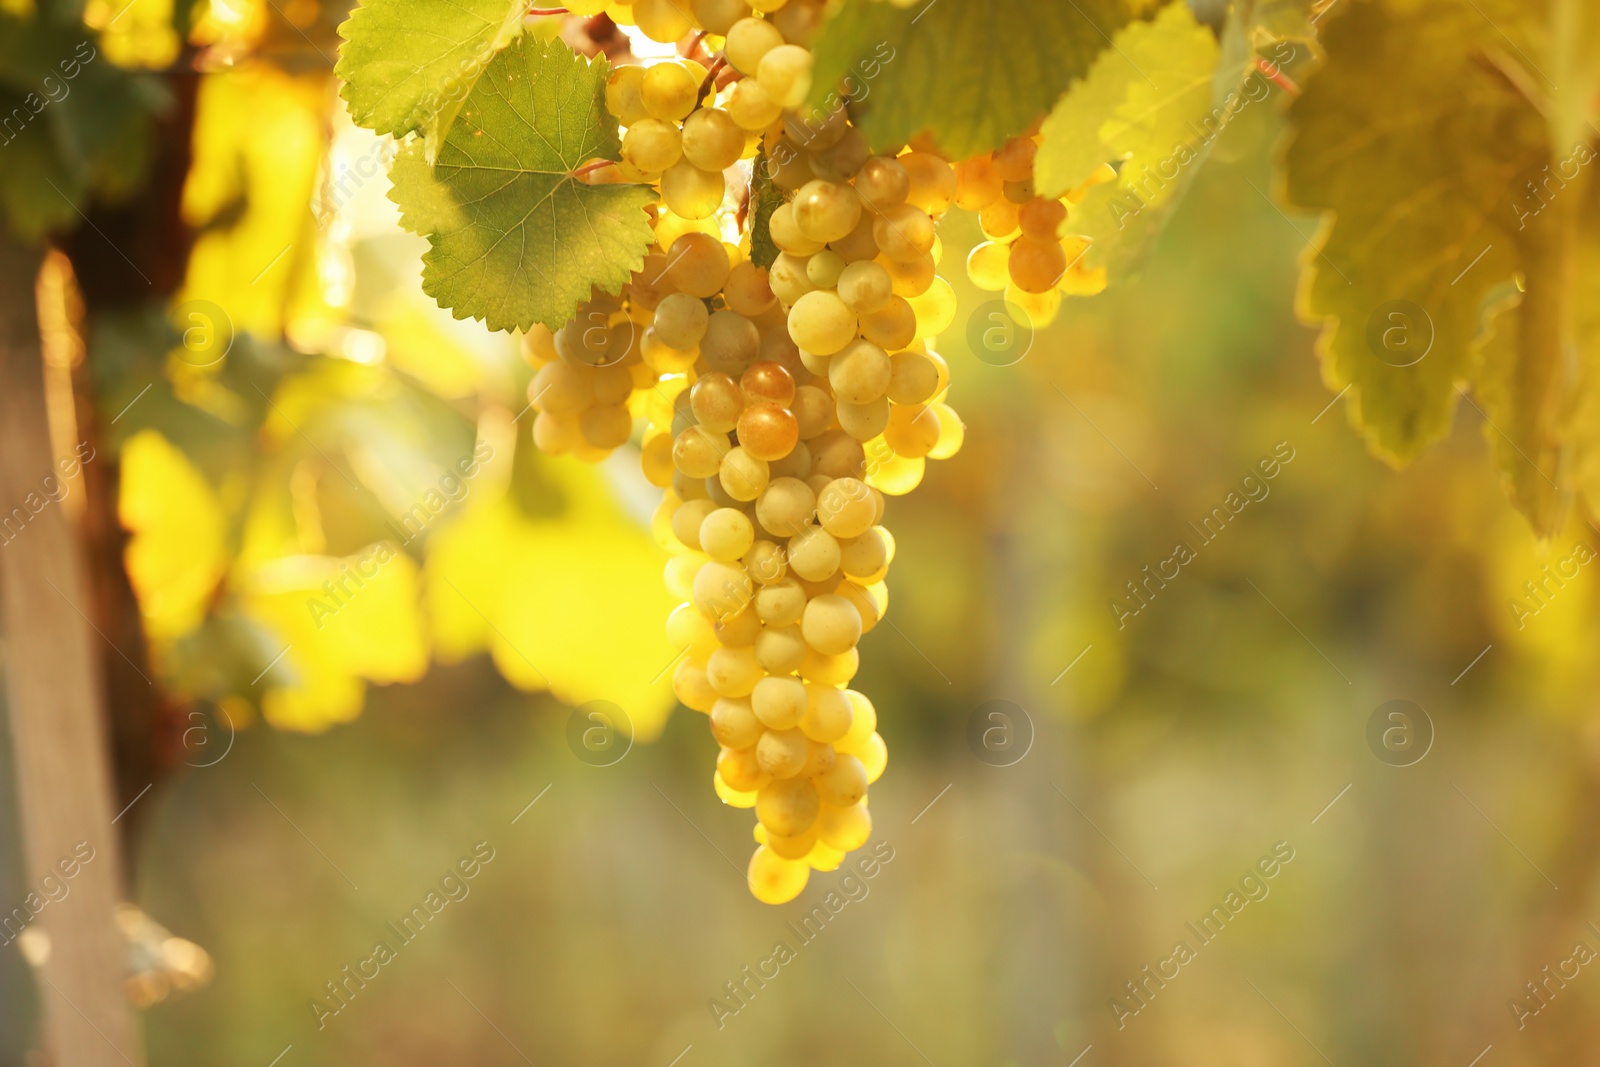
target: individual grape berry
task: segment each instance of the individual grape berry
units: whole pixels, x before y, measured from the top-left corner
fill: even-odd
[[[724,52],[729,64],[741,73],[751,76],[757,75],[760,63],[767,53],[784,44],[782,34],[770,21],[754,18],[744,18],[734,23],[727,31]]]
[[[823,526],[812,524],[791,538],[788,553],[789,567],[797,577],[810,581],[820,581],[833,575],[839,568],[840,551],[837,540]]]
[[[966,210],[976,212],[987,206],[1001,196],[1003,181],[996,170],[992,155],[984,154],[955,164],[954,168],[957,185],[955,203]]]
[[[740,19],[750,16],[750,9],[744,0],[693,0],[692,9],[694,20],[703,28],[711,33],[725,36],[732,25]]]
[[[814,386],[806,385],[798,387],[790,407],[797,420],[801,441],[810,441],[827,431],[834,415],[834,407],[832,399],[826,392]],[[813,456],[813,464],[817,458]]]
[[[889,425],[884,432],[885,439],[897,456],[916,458],[925,457],[939,441],[940,427],[937,416],[931,409],[919,404],[896,404],[891,408]]]
[[[773,308],[776,300],[768,279],[768,271],[748,261],[742,261],[732,267],[723,290],[724,300],[729,310],[747,317],[756,317]]]
[[[758,742],[765,728],[752,709],[752,700],[747,698],[718,697],[710,712],[710,726],[712,734],[721,745],[737,749],[750,748]]]
[[[675,42],[691,32],[693,28],[691,21],[678,0],[634,0],[630,10],[639,30],[652,40],[663,43]]]
[[[642,87],[646,69],[641,66],[631,64],[615,67],[608,77],[605,93],[606,107],[622,126],[629,127],[649,116],[642,99]]]
[[[783,252],[796,256],[809,256],[822,250],[828,238],[814,236],[800,226],[793,202],[787,202],[775,208],[769,220],[770,234],[775,245]]]
[[[735,83],[725,107],[730,117],[743,130],[753,132],[768,129],[782,115],[781,105],[771,99],[756,80],[747,78]]]
[[[749,576],[740,565],[713,561],[704,564],[696,574],[693,583],[693,602],[702,613],[714,620],[737,614],[754,598],[754,588]]]
[[[693,112],[683,121],[681,139],[683,157],[701,170],[719,172],[733,165],[743,154],[747,135],[725,110],[713,107],[704,107]]]
[[[681,122],[694,109],[697,99],[700,79],[685,64],[674,62],[662,62],[647,68],[641,90],[642,101],[647,111],[655,118],[669,122]]]
[[[927,401],[938,391],[938,372],[932,360],[923,353],[912,351],[896,352],[890,359],[891,376],[887,394],[892,402],[898,405],[917,404]]]
[[[888,273],[881,264],[868,260],[847,263],[838,276],[836,286],[837,294],[849,309],[859,315],[869,314],[883,308],[892,294],[892,282]]]
[[[755,658],[753,648],[724,645],[713,652],[706,662],[707,679],[714,690],[725,697],[747,697],[764,673]],[[708,563],[708,567],[719,566]]]
[[[884,395],[891,381],[892,369],[890,358],[881,346],[864,339],[857,339],[849,344],[831,359],[828,369],[828,379],[835,395],[840,401],[855,404],[866,404]]]
[[[668,251],[668,271],[673,284],[681,293],[707,300],[722,291],[730,272],[729,256],[721,241],[710,235],[700,232],[689,232],[676,238]]]
[[[848,807],[859,802],[865,796],[869,780],[863,760],[854,755],[841,752],[836,757],[834,769],[812,780],[813,786],[821,801],[831,807],[839,808]],[[839,742],[834,746],[839,752]]]
[[[839,538],[852,538],[860,536],[873,526],[877,517],[877,502],[869,487],[855,477],[845,477],[832,480],[818,496],[818,521],[833,536]]]
[[[699,343],[700,352],[710,368],[732,376],[741,376],[751,363],[756,362],[760,346],[760,332],[750,319],[733,311],[721,310],[710,315],[705,332]]]
[[[757,660],[764,669],[775,675],[785,675],[797,670],[804,660],[809,648],[798,626],[791,625],[782,627],[764,627],[757,636],[754,644]]]
[[[771,481],[756,502],[756,517],[762,528],[777,537],[792,537],[807,528],[816,515],[816,496],[806,483],[796,478],[783,477]]]
[[[673,446],[673,461],[676,468],[688,477],[701,479],[711,477],[719,473],[722,464],[730,449],[725,436],[711,433],[697,425],[684,430],[675,438]]]
[[[945,212],[953,201],[958,191],[958,183],[956,173],[945,160],[931,153],[914,151],[898,157],[898,161],[909,177],[906,202],[919,208],[930,215],[939,215]]]
[[[724,507],[711,511],[702,521],[698,532],[701,549],[714,560],[729,562],[740,559],[750,548],[754,540],[754,529],[748,517],[742,511]]]
[[[692,410],[701,427],[712,433],[726,434],[734,429],[743,410],[745,401],[740,385],[728,375],[720,372],[710,372],[697,380],[690,392]]]
[[[792,203],[792,211],[795,223],[806,236],[818,242],[824,243],[845,237],[855,228],[862,211],[861,198],[850,186],[814,178],[799,189]],[[880,248],[884,239],[875,232]]]
[[[726,192],[724,177],[720,172],[702,170],[686,160],[682,160],[663,171],[661,178],[661,192],[666,205],[675,213],[687,219],[708,219],[721,204]]]
[[[757,815],[762,825],[775,832],[787,835],[799,835],[812,827],[820,810],[820,799],[816,788],[808,779],[790,778],[772,781],[760,789],[756,806]],[[829,774],[837,774],[837,761],[835,771]]]
[[[801,630],[807,644],[823,655],[839,655],[854,647],[861,636],[862,626],[860,615],[851,602],[835,594],[825,594],[809,600],[802,619]]]
[[[780,44],[767,51],[759,60],[756,72],[757,79],[771,98],[785,108],[797,107],[804,102],[811,88],[813,59],[812,54],[806,49],[794,44]]]
[[[808,704],[799,725],[811,740],[828,743],[837,741],[848,733],[853,715],[849,700],[844,691],[828,686],[805,683]]]
[[[1030,137],[1015,137],[1008,141],[1001,149],[994,153],[993,159],[995,172],[1003,182],[1017,182],[1026,180],[1032,177],[1037,145]]]
[[[852,851],[863,846],[870,837],[872,826],[870,813],[862,804],[858,803],[847,807],[828,807],[821,813],[814,829],[818,838],[829,845],[843,852]]]
[[[747,881],[752,895],[762,902],[775,905],[786,903],[797,897],[807,884],[811,868],[804,862],[784,859],[763,845],[758,847],[752,857],[747,873]]]
[[[1060,229],[1067,217],[1067,208],[1058,200],[1036,197],[1021,205],[1018,212],[1018,224],[1023,235],[1043,241],[1056,241],[1060,235]]]
[[[687,293],[673,293],[663,298],[656,308],[652,326],[658,339],[673,348],[685,351],[697,347],[706,332],[710,314],[703,301]]]
[[[770,730],[790,730],[800,723],[807,709],[808,699],[806,688],[798,678],[786,676],[768,676],[757,683],[752,695],[751,701],[755,716],[763,726]]]
[[[843,302],[836,293],[830,290],[814,290],[803,295],[793,304],[788,321],[789,334],[800,349],[820,355],[830,355],[842,349],[856,334],[857,317]]]
[[[886,211],[905,203],[910,186],[910,179],[904,167],[893,158],[878,156],[870,159],[864,164],[855,179],[856,190],[864,201],[879,212]]]
[[[885,210],[874,220],[873,235],[884,256],[893,261],[928,261],[927,266],[932,267],[930,254],[934,244],[935,232],[933,221],[925,210],[909,203]]]
[[[740,416],[737,429],[738,441],[747,453],[759,460],[772,461],[780,459],[789,454],[799,440],[797,420],[786,408],[778,404],[763,401],[750,404]]]
[[[886,396],[864,404],[856,404],[840,401],[837,407],[836,416],[842,429],[858,441],[868,441],[882,434],[887,427],[890,413],[890,404]]]
[[[717,475],[719,481],[724,491],[735,500],[743,502],[754,501],[767,486],[770,477],[767,462],[753,455],[744,447],[733,447],[723,457]]]
[[[754,364],[745,371],[739,383],[745,397],[753,401],[766,401],[786,406],[795,398],[796,388],[793,375],[778,362],[769,359]]]
[[[881,531],[875,526],[857,537],[841,540],[841,570],[851,578],[871,578],[888,566],[887,544]]]
[[[1044,294],[1054,289],[1065,273],[1067,264],[1065,252],[1056,240],[1042,241],[1024,235],[1012,244],[1008,260],[1008,268],[1012,282],[1026,293]]]
[[[806,262],[806,278],[813,286],[823,289],[834,289],[847,262],[835,251],[826,248],[811,255]]]
[[[804,590],[794,578],[786,577],[765,585],[755,592],[754,603],[757,614],[768,627],[780,627],[799,623],[807,600]]]

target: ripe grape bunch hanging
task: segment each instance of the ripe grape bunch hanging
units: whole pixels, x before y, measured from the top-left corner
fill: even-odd
[[[952,162],[928,139],[873,153],[851,116],[871,95],[863,90],[813,106],[811,41],[825,8],[814,0],[635,0],[622,10],[648,39],[676,45],[677,57],[613,66],[594,59],[595,107],[619,151],[568,163],[567,182],[596,194],[619,187],[649,190],[642,212],[652,230],[641,261],[618,285],[593,284],[566,317],[523,324],[523,351],[536,371],[529,388],[533,441],[545,453],[598,462],[642,432],[640,454],[644,477],[665,492],[651,528],[667,554],[665,585],[682,602],[665,622],[673,646],[683,650],[672,680],[677,699],[704,715],[719,750],[711,783],[723,802],[757,815],[748,884],[758,900],[782,904],[803,891],[812,870],[833,870],[872,833],[867,789],[886,769],[887,750],[871,700],[849,686],[859,667],[858,640],[884,618],[895,542],[884,524],[886,499],[917,487],[929,460],[950,457],[961,447],[965,426],[948,402],[951,375],[932,343],[956,318],[955,291],[936,271],[942,251],[935,224],[953,205],[978,213],[986,237],[966,264],[975,285],[999,292],[1035,326],[1053,318],[1063,294],[1098,292],[1105,275],[1079,265],[1085,241],[1067,233],[1069,204],[1088,184],[1055,201],[1033,194],[1034,137],[1018,136],[993,153]],[[460,153],[470,158],[495,131],[490,107],[462,106]],[[590,17],[618,6],[589,0],[564,11]],[[441,170],[458,133],[452,131],[437,159]],[[878,62],[892,62],[894,43],[885,41]],[[393,197],[408,209],[402,179]]]

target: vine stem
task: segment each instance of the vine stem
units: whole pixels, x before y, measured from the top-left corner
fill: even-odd
[[[1298,97],[1301,91],[1298,85],[1290,78],[1275,64],[1258,55],[1255,60],[1255,67],[1281,89],[1292,96]]]
[[[572,172],[572,177],[577,177],[600,169],[605,167],[617,165],[614,161],[606,160],[598,160],[583,166]]]
[[[564,7],[551,7],[547,8],[537,7],[529,7],[527,14],[533,16],[546,16],[561,15],[569,13],[568,9]]]
[[[712,88],[718,75],[727,64],[726,55],[718,54],[712,62],[697,94],[696,103],[697,108],[701,105]]]

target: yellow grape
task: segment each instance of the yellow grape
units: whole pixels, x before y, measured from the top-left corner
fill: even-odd
[[[691,32],[693,27],[679,0],[634,0],[629,6],[633,18],[641,31],[652,40],[663,43],[675,42]]]
[[[996,241],[987,241],[974,246],[967,258],[966,267],[969,278],[975,286],[986,291],[997,292],[1003,291],[1010,280],[1008,264],[1009,247]]]
[[[807,884],[811,868],[806,862],[783,859],[763,844],[757,848],[751,859],[747,873],[747,879],[752,894],[761,902],[775,905],[786,903],[797,897]]]
[[[917,338],[933,337],[947,329],[954,321],[957,308],[957,299],[953,289],[947,281],[935,276],[926,290],[907,298],[917,319]]]

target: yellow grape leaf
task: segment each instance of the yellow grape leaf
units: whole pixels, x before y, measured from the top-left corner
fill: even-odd
[[[1326,60],[1291,108],[1293,134],[1285,157],[1287,198],[1298,208],[1331,212],[1304,263],[1300,299],[1301,316],[1324,327],[1318,344],[1326,382],[1335,392],[1348,388],[1351,418],[1364,431],[1373,450],[1393,462],[1405,461],[1448,430],[1459,383],[1475,376],[1483,302],[1520,272],[1550,285],[1545,253],[1530,246],[1529,230],[1545,229],[1553,214],[1526,224],[1514,189],[1518,175],[1535,171],[1551,157],[1545,120],[1525,93],[1517,53],[1537,52],[1525,15],[1506,0],[1425,0],[1419,3],[1351,3],[1334,8],[1321,22]],[[1548,359],[1548,353],[1521,351],[1549,344],[1550,331],[1538,324],[1519,328],[1518,359]],[[1539,375],[1518,372],[1529,386]],[[1521,41],[1501,37],[1496,25]]]
[[[1585,189],[1586,201],[1581,207],[1578,222],[1573,229],[1577,236],[1572,266],[1576,292],[1590,296],[1573,302],[1571,331],[1577,364],[1574,374],[1574,400],[1564,422],[1563,441],[1571,446],[1571,483],[1582,494],[1590,512],[1600,514],[1600,301],[1592,297],[1600,288],[1600,183],[1590,179]]]
[[[366,683],[415,682],[425,674],[430,660],[428,642],[420,608],[419,568],[410,557],[385,541],[349,557],[287,556],[261,564],[242,580],[244,610],[277,633],[287,650],[264,681],[268,689],[261,705],[265,719],[276,727],[316,732],[356,717],[362,709]]]
[[[197,468],[159,432],[146,429],[131,437],[122,450],[119,519],[132,535],[126,550],[127,573],[138,598],[146,631],[153,641],[160,642],[180,637],[196,628],[205,618],[213,593],[227,568],[226,519],[215,492]]]
[[[1210,108],[1212,80],[1220,51],[1213,32],[1198,23],[1185,3],[1166,6],[1151,22],[1132,22],[1115,33],[1114,48],[1101,52],[1087,74],[1059,100],[1041,128],[1041,142],[1035,165],[1039,194],[1056,197],[1086,181],[1103,163],[1127,160],[1127,167],[1141,176],[1162,158],[1197,140],[1197,130],[1190,127]]]
[[[663,556],[644,528],[623,513],[599,469],[562,460],[546,461],[543,473],[565,499],[565,509],[548,519],[529,518],[506,496],[471,504],[459,520],[431,537],[427,565],[427,601],[439,658],[454,661],[487,647],[503,676],[522,689],[547,691],[571,706],[602,698],[619,706],[631,717],[636,736],[645,741],[657,735],[674,703],[669,666],[677,652],[664,637],[664,621],[674,604],[662,587]]]
[[[1568,382],[1564,351],[1565,318],[1572,285],[1564,230],[1575,224],[1576,189],[1571,196],[1556,200],[1519,234],[1525,292],[1512,291],[1500,305],[1491,309],[1488,331],[1478,351],[1478,372],[1473,391],[1481,403],[1486,424],[1484,431],[1510,497],[1542,537],[1554,535],[1563,520],[1567,502],[1558,483],[1562,458],[1561,423]]]
[[[1165,6],[1152,22],[1132,22],[1117,32],[1113,48],[1100,53],[1087,77],[1075,83],[1044,122],[1035,176],[1042,195],[1058,196],[1086,182],[1103,164],[1119,163],[1116,180],[1093,186],[1073,208],[1070,230],[1090,238],[1087,265],[1125,267],[1148,244],[1197,171],[1214,137],[1249,99],[1241,85],[1242,70],[1225,79],[1219,76],[1220,47],[1211,30],[1197,22],[1185,3]],[[1233,91],[1213,104],[1214,86],[1220,79]],[[1268,84],[1257,75],[1250,84]]]

